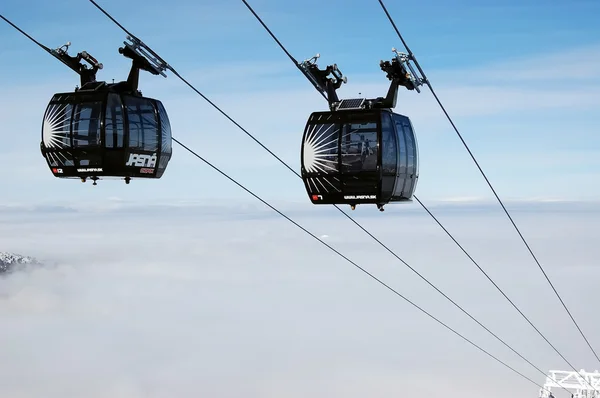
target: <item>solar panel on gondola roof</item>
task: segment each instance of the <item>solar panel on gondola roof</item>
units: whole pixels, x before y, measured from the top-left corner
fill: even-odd
[[[365,98],[359,98],[355,99],[342,99],[337,107],[338,110],[347,109],[347,110],[354,109],[362,109],[364,108],[364,104],[366,100]]]

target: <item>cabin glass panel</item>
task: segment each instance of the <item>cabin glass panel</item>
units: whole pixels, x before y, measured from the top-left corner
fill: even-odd
[[[160,130],[158,122],[157,113],[152,100],[129,96],[125,96],[124,101],[128,118],[129,136],[129,145],[130,149],[138,149],[146,151],[158,151],[159,135]]]
[[[413,131],[411,127],[410,123],[407,119],[404,124],[407,140],[408,167],[407,172],[407,181],[405,187],[405,194],[409,195],[408,194],[414,191],[416,183],[417,173],[417,165],[418,157],[416,149],[416,143]]]
[[[162,154],[172,154],[172,136],[170,122],[166,111],[163,105],[160,101],[156,101],[160,117],[161,132],[162,136],[161,148]]]
[[[118,94],[110,93],[107,100],[105,127],[105,146],[108,148],[123,148],[124,144],[124,119],[122,103]]]
[[[72,142],[74,148],[87,147],[95,147],[100,145],[101,141],[101,125],[102,101],[96,101],[92,102],[76,103],[73,115],[72,125]]]
[[[415,178],[418,178],[419,174],[419,156],[418,141],[417,136],[414,131],[413,125],[412,125],[409,120],[409,126],[411,130],[413,139],[414,141],[414,146],[415,158],[416,160],[414,164],[415,170],[414,169]]]
[[[172,151],[172,136],[170,122],[166,111],[162,103],[157,100],[156,102],[158,109],[160,121],[161,131],[161,151],[158,164],[157,177],[161,177],[164,172],[171,157]]]
[[[395,176],[397,169],[397,139],[395,129],[395,125],[390,114],[386,112],[382,112],[382,144],[381,148],[382,154],[382,170],[384,174],[393,175]]]
[[[414,140],[412,130],[406,121],[403,124],[405,134],[407,151],[407,171],[408,177],[413,176],[415,171],[415,153]]]
[[[342,171],[345,173],[349,172],[372,171],[377,171],[378,142],[377,137],[377,123],[373,121],[374,122],[354,123],[345,124],[342,139]]]
[[[394,115],[394,120],[396,124],[396,128],[398,133],[399,145],[399,163],[398,172],[401,176],[405,176],[407,172],[407,159],[408,161],[407,153],[406,134],[402,124],[402,117],[398,115]]]

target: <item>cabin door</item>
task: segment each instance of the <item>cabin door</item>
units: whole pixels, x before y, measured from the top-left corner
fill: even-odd
[[[341,141],[342,170],[343,193],[346,195],[378,195],[380,177],[378,163],[379,146],[378,139],[378,127],[376,121],[346,123],[342,132]]]
[[[124,128],[123,107],[120,98],[117,94],[111,93],[108,97],[106,109],[105,126],[105,170],[120,175],[125,168],[125,163],[128,159],[125,159],[124,142]]]

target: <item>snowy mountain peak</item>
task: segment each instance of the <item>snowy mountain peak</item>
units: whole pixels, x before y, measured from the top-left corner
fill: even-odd
[[[17,254],[5,252],[0,252],[0,272],[5,272],[11,267],[18,264],[34,264],[38,262],[34,258]]]

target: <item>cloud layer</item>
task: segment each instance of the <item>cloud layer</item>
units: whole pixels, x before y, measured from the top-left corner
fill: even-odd
[[[105,396],[124,397],[210,396],[215,397],[285,397],[345,395],[349,397],[427,394],[439,397],[448,391],[460,391],[461,397],[521,395],[536,395],[538,389],[485,356],[411,307],[281,218],[263,217],[264,211],[230,206],[221,209],[196,207],[174,212],[139,209],[138,213],[81,210],[77,213],[1,213],[0,248],[35,256],[46,262],[46,267],[11,274],[0,283],[0,314],[2,318],[0,360],[0,395],[15,397]],[[566,367],[423,212],[399,206],[383,213],[365,207],[352,214],[393,250],[543,370]],[[506,220],[496,212],[467,205],[441,207],[438,216],[509,295],[560,350],[578,367],[593,370],[594,360]],[[600,328],[592,310],[599,252],[593,238],[600,215],[598,204],[580,208],[573,204],[555,204],[553,212],[518,212],[514,216],[581,326],[596,346]],[[333,211],[313,209],[314,213],[298,208],[294,218],[328,243],[473,340],[542,384],[544,379],[431,290],[400,263]]]

